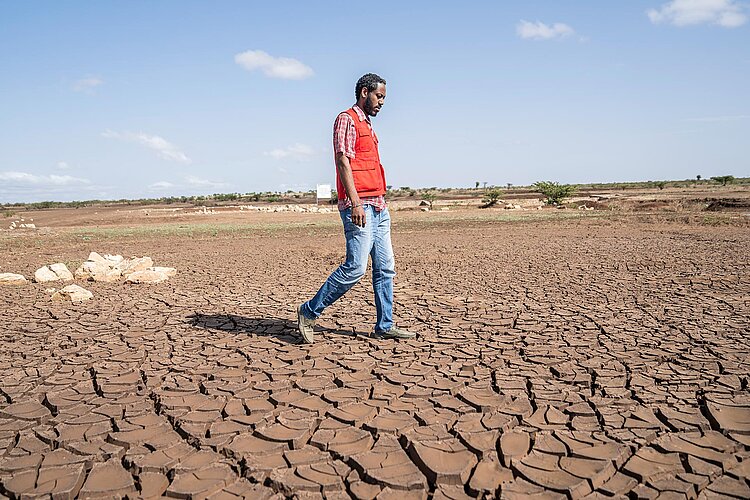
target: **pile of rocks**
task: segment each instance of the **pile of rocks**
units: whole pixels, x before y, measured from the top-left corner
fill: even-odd
[[[148,256],[141,257],[125,258],[120,255],[101,255],[96,252],[91,252],[85,262],[73,274],[64,263],[57,263],[43,266],[34,272],[34,281],[38,283],[46,283],[60,281],[65,282],[77,279],[100,282],[114,282],[124,278],[126,282],[138,284],[145,283],[159,283],[165,281],[176,274],[176,269],[169,267],[162,267],[154,266],[153,260]],[[80,303],[93,297],[91,292],[75,284],[70,284],[58,290],[54,288],[47,289],[47,293],[52,293],[52,300],[68,300],[74,303]],[[0,273],[0,285],[22,285],[29,282],[22,274],[8,273]]]
[[[323,207],[316,205],[311,205],[307,206],[301,205],[294,205],[286,204],[288,205],[276,206],[265,206],[243,205],[239,207],[240,211],[249,211],[272,212],[285,212],[308,213],[331,213],[332,209],[327,207]]]
[[[75,272],[75,278],[99,282],[113,282],[125,278],[125,282],[136,283],[159,283],[176,274],[176,269],[167,267],[156,267],[150,257],[136,257],[129,259],[125,258],[120,255],[112,255],[106,254],[102,256],[96,252],[91,252],[86,260]]]
[[[9,229],[13,230],[16,229],[37,229],[31,218],[26,222],[24,218],[20,217],[19,219],[13,220],[9,226]]]

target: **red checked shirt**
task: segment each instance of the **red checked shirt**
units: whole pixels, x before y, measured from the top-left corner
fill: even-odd
[[[333,142],[334,154],[342,153],[349,158],[355,158],[355,142],[357,135],[354,120],[346,112],[342,112],[337,117],[334,124],[333,133]],[[378,213],[386,207],[386,203],[384,195],[369,197],[363,197],[360,199],[363,205],[371,205]],[[361,119],[365,119],[374,137],[377,137],[374,131],[369,117],[355,104],[352,108]],[[347,195],[343,199],[339,199],[338,204],[339,211],[342,211],[353,206]]]

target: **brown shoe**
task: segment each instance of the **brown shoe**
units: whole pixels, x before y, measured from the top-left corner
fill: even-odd
[[[416,338],[416,333],[410,332],[406,330],[397,327],[393,327],[388,331],[380,333],[381,336],[386,339],[412,339]]]
[[[302,306],[300,305],[297,312],[298,327],[298,331],[304,342],[310,344],[314,343],[314,332],[315,320],[307,319],[302,313]]]

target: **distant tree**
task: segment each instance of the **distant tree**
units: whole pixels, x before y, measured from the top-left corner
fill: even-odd
[[[717,176],[711,177],[711,180],[713,180],[722,184],[722,186],[725,186],[734,182],[735,178],[734,176],[730,175],[726,175],[722,176]]]
[[[575,186],[548,181],[539,181],[532,185],[535,189],[546,197],[545,203],[548,205],[556,205],[561,203],[563,199],[572,195],[575,191]]]
[[[432,211],[433,204],[434,202],[437,198],[436,194],[432,192],[426,192],[421,195],[422,199],[428,203],[430,211],[431,209]]]
[[[512,183],[507,183],[507,188],[510,189],[514,186],[513,185]]]
[[[486,182],[483,182],[483,188],[486,190],[488,182],[484,181]]]
[[[481,208],[488,208],[496,204],[500,199],[502,192],[498,189],[491,189],[486,191],[484,196],[482,200],[483,205],[481,205]]]
[[[666,182],[664,181],[658,181],[654,183],[655,186],[659,188],[659,190],[663,190],[666,185]]]
[[[698,175],[696,175],[697,182],[698,181],[700,181],[702,177],[699,173]]]
[[[478,189],[480,184],[480,182],[479,181],[475,181],[475,189]]]

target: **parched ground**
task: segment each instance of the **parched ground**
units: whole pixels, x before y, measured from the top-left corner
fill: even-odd
[[[245,224],[160,226],[61,229],[35,236],[0,235],[0,271],[32,275],[37,267],[59,261],[76,266],[91,252],[151,256],[156,264],[177,267],[177,276],[157,286],[78,282],[96,295],[81,306],[53,302],[42,283],[0,288],[0,496],[106,497],[247,498],[554,498],[610,497],[685,498],[750,498],[750,233],[748,223],[703,217],[583,216],[553,212],[531,218],[466,210],[446,213],[394,212],[394,245],[397,257],[396,312],[399,324],[420,334],[414,342],[369,338],[375,312],[367,278],[323,315],[313,345],[299,345],[294,334],[295,306],[311,296],[342,257],[343,239],[336,214],[255,216]]]

